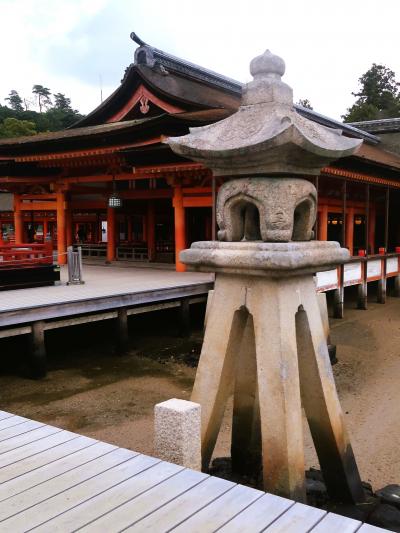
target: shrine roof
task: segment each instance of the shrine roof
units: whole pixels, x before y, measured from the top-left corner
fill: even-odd
[[[357,129],[376,134],[383,133],[395,133],[400,132],[400,117],[395,118],[379,119],[374,120],[362,121],[350,123],[350,125],[357,128]]]
[[[221,108],[235,112],[240,105],[243,83],[162,51],[142,41],[136,34],[132,32],[131,37],[139,46],[135,51],[134,62],[127,69],[119,87],[99,106],[71,128],[99,123],[106,120],[115,113],[140,84],[143,83],[166,100],[179,105],[187,111],[199,109]],[[352,137],[360,138],[371,144],[379,144],[379,138],[349,124],[345,124],[299,105],[294,105],[296,111],[301,115],[327,127],[342,129],[345,134]]]
[[[55,153],[69,149],[82,149],[96,147],[114,146],[120,144],[148,144],[149,139],[161,139],[161,135],[184,134],[189,131],[189,127],[208,124],[226,117],[228,111],[221,109],[205,110],[172,114],[163,113],[154,117],[96,125],[39,134],[32,136],[18,137],[0,140],[0,159],[3,154],[11,157],[17,154],[51,152]]]

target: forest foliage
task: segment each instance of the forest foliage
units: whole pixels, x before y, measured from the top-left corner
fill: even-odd
[[[9,94],[5,99],[8,105],[0,105],[0,138],[5,138],[29,135],[45,132],[58,131],[67,128],[84,116],[71,107],[71,100],[62,93],[58,93],[52,94],[49,88],[37,84],[32,87],[32,99],[22,98],[16,90],[11,90]]]

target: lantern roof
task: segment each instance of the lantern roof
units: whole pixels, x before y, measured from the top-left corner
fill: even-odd
[[[268,51],[253,59],[250,65],[250,71],[254,79],[245,86],[242,96],[241,104],[237,112],[225,119],[204,127],[190,128],[190,133],[182,137],[171,137],[165,140],[175,153],[199,162],[212,169],[215,175],[297,175],[319,174],[321,168],[327,165],[332,161],[353,154],[364,141],[343,136],[341,129],[333,129],[314,122],[296,112],[293,102],[293,93],[291,88],[281,80],[285,70],[284,60]]]

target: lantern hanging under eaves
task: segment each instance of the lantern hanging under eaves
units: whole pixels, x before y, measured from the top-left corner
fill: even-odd
[[[111,208],[118,208],[122,207],[122,200],[120,196],[115,192],[113,192],[109,198],[108,201],[108,206]]]
[[[113,191],[108,200],[108,206],[111,208],[118,208],[122,207],[122,200],[120,196],[118,194],[116,190],[116,185],[115,178],[113,175]]]

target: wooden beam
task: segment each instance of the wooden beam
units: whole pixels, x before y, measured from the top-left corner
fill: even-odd
[[[53,201],[50,201],[46,202],[35,202],[25,203],[21,202],[20,206],[20,210],[23,211],[41,211],[56,210],[57,208],[57,202]]]
[[[116,122],[122,120],[143,98],[147,104],[149,101],[155,105],[168,113],[179,113],[185,110],[181,108],[173,105],[161,99],[147,89],[144,85],[140,85],[134,93],[122,108],[108,119],[107,122],[108,123]],[[142,112],[144,116],[147,112]]]

